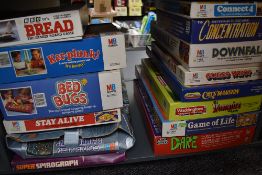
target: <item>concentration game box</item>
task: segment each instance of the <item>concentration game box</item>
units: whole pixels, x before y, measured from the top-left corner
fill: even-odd
[[[153,66],[150,62],[146,60],[148,64],[150,69],[162,78],[168,85],[176,95],[180,101],[185,102],[207,101],[210,100],[229,99],[234,98],[250,96],[259,95],[262,93],[262,81],[259,80],[248,82],[231,83],[215,85],[195,86],[183,86],[177,79],[173,74],[169,68],[162,63],[160,59],[156,60],[155,57],[151,57],[151,61],[155,64]],[[161,72],[157,70],[162,70],[162,74]]]
[[[248,144],[254,141],[254,138],[256,130],[256,126],[251,126],[238,129],[231,130],[220,132],[215,132],[204,134],[197,134],[189,136],[166,137],[162,137],[161,130],[162,129],[158,127],[160,122],[155,120],[150,111],[147,111],[147,108],[143,105],[142,101],[137,100],[143,107],[142,111],[147,129],[154,152],[156,156],[185,154],[192,153],[208,151],[233,147],[245,144]]]
[[[69,116],[64,117],[60,117],[41,119],[27,120],[7,121],[5,120],[3,121],[7,134],[18,133],[36,132],[40,131],[44,131],[62,129],[66,129],[78,127],[88,126],[99,125],[104,124],[117,123],[121,121],[121,113],[120,109],[112,109],[114,110],[109,110],[81,115]]]
[[[260,2],[252,2],[254,3],[246,2],[218,2],[220,3],[212,2],[193,2],[183,1],[161,0],[157,0],[156,2],[156,6],[163,11],[167,11],[170,13],[182,16],[185,16],[189,18],[223,18],[230,17],[228,18],[237,17],[249,17],[262,16],[262,3]]]
[[[157,13],[158,18],[157,23],[160,26],[165,29],[173,35],[189,43],[196,44],[201,44],[223,42],[221,43],[232,42],[249,41],[262,40],[262,21],[261,17],[241,18],[229,18],[215,19],[217,18],[209,19],[191,19],[184,17],[168,13],[165,13],[158,10]]]
[[[37,13],[41,12],[42,14],[14,18],[12,19],[0,20],[0,47],[4,47],[13,45],[17,45],[33,43],[38,42],[48,42],[56,40],[72,40],[81,39],[83,35],[83,31],[80,16],[80,12],[83,6],[82,4],[78,4],[66,9],[60,8],[41,10]]]
[[[163,29],[163,28],[156,26],[153,22],[151,31],[153,38],[163,47],[174,57],[178,59],[176,60],[184,66],[189,72],[194,68],[198,68],[213,66],[213,67],[208,69],[219,69],[231,67],[235,67],[232,65],[242,65],[253,63],[262,63],[262,40],[241,42],[227,43],[200,44],[190,44],[184,41],[179,39]]]
[[[139,98],[148,112],[151,114],[155,121],[157,121],[158,127],[161,131],[163,137],[187,136],[198,134],[204,134],[212,132],[216,132],[229,130],[236,129],[249,126],[255,126],[260,125],[261,121],[259,117],[260,112],[255,112],[239,114],[211,118],[203,119],[192,120],[182,121],[172,121],[166,120],[163,112],[161,108],[158,103],[152,95],[146,91],[141,80],[137,83],[138,85],[136,94],[138,94],[137,98]]]
[[[147,53],[152,57],[158,57],[156,58],[161,59],[165,66],[169,67],[169,69],[183,85],[188,86],[192,86],[207,84],[215,84],[220,83],[235,82],[255,80],[262,79],[262,73],[261,66],[255,66],[249,67],[249,66],[241,68],[217,69],[219,70],[208,70],[190,71],[186,70],[182,65],[177,62],[175,58],[174,58],[166,52],[155,43],[153,42],[151,45],[152,49],[151,50],[148,46],[147,49]]]
[[[119,69],[105,72],[82,74],[62,77],[31,81],[6,84],[0,84],[0,91],[1,98],[0,103],[0,108],[3,114],[4,120],[23,120],[45,118],[49,118],[65,116],[69,116],[87,114],[89,113],[118,108],[123,106],[121,77]]]
[[[85,167],[92,166],[100,164],[112,164],[124,161],[125,159],[125,153],[107,153],[109,154],[92,155],[88,156],[70,157],[60,158],[40,159],[23,159],[17,156],[14,157],[11,163],[11,165],[15,171],[31,170],[46,169],[55,169],[60,168],[60,169],[64,168],[75,167]]]
[[[261,102],[262,98],[261,94],[256,96],[251,96],[238,98],[218,100],[203,101],[195,102],[180,102],[176,96],[175,92],[171,91],[171,90],[165,82],[161,75],[152,68],[148,59],[146,60],[142,60],[142,65],[143,65],[141,73],[139,78],[141,78],[144,85],[148,92],[152,94],[157,100],[164,112],[167,120],[175,121],[199,119],[215,117],[243,113],[247,112],[251,112],[260,110]]]
[[[7,83],[40,79],[63,76],[67,75],[101,71],[124,68],[126,65],[126,59],[124,35],[118,32],[113,32],[109,33],[102,33],[98,35],[93,35],[86,33],[83,40],[50,43],[32,44],[23,46],[19,46],[0,48],[0,83]]]

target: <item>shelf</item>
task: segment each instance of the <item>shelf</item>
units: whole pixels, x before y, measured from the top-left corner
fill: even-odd
[[[127,89],[130,102],[131,123],[132,123],[134,129],[134,133],[136,138],[136,142],[134,147],[127,151],[127,160],[124,162],[120,163],[120,165],[116,165],[116,166],[120,166],[124,164],[136,163],[148,161],[152,161],[164,159],[183,157],[188,156],[197,155],[201,154],[201,155],[213,152],[223,152],[221,151],[223,150],[211,151],[202,153],[198,153],[187,155],[179,155],[169,156],[155,157],[148,138],[147,135],[146,129],[144,125],[143,116],[141,116],[140,110],[134,98],[133,87],[133,81],[127,81],[126,84]],[[0,160],[1,164],[0,169],[0,174],[5,174],[10,173],[8,174],[12,174],[15,172],[10,171],[8,162],[9,157],[6,153],[9,152],[4,150],[7,148],[4,148],[3,139],[2,139],[0,143]],[[249,146],[260,146],[262,145],[261,141],[260,143],[250,144],[252,145],[247,145],[239,147],[239,148],[243,148]],[[51,172],[55,170],[53,169],[49,170],[45,170],[27,171],[28,172],[41,172],[46,171]],[[224,151],[236,149],[237,148],[229,148],[231,149],[226,149],[222,151]],[[0,138],[4,138],[3,137],[3,132],[0,132],[1,135]],[[73,168],[65,168],[69,170]]]

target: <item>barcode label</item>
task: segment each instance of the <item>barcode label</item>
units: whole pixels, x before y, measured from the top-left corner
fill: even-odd
[[[36,93],[38,94],[34,94],[34,99],[36,108],[37,107],[43,107],[47,106],[46,101],[45,94],[43,93]]]
[[[0,68],[11,67],[11,65],[9,57],[8,52],[0,52]]]

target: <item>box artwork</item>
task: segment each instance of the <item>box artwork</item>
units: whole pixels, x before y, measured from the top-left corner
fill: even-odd
[[[203,119],[192,120],[182,121],[172,121],[166,120],[163,112],[159,104],[151,94],[146,92],[145,88],[143,86],[142,82],[138,82],[136,92],[137,97],[143,104],[147,111],[151,114],[155,121],[162,134],[161,137],[188,136],[198,134],[206,134],[212,132],[224,131],[228,130],[237,129],[244,127],[251,126],[257,126],[259,122],[259,116],[260,112],[254,112],[218,117]]]
[[[183,85],[187,86],[209,84],[226,83],[231,82],[235,82],[246,81],[262,79],[262,73],[261,66],[252,66],[246,65],[246,67],[240,68],[235,68],[212,70],[213,69],[208,70],[190,71],[186,70],[182,65],[177,62],[175,58],[168,54],[164,49],[159,47],[154,41],[152,44],[152,51],[148,50],[147,52],[152,52],[156,55],[155,56],[162,60],[162,61],[173,73],[176,77]],[[151,53],[149,53],[149,55],[154,55]]]
[[[107,154],[94,155],[86,156],[72,157],[60,158],[40,159],[23,159],[18,156],[14,157],[11,163],[13,170],[18,171],[30,170],[45,169],[56,169],[60,168],[60,169],[64,168],[75,167],[87,167],[96,165],[113,164],[121,162],[125,160],[125,153],[109,153]]]
[[[83,6],[79,7],[78,5],[73,7],[70,9],[57,9],[58,12],[51,11],[51,12],[47,10],[41,11],[43,13],[38,15],[19,17],[17,18],[1,20],[0,23],[0,47],[4,47],[14,45],[18,45],[31,43],[38,42],[49,42],[55,40],[64,40],[81,39],[83,35],[83,31],[80,16],[80,11]]]
[[[262,63],[262,40],[241,42],[227,43],[202,44],[190,44],[181,40],[167,32],[162,28],[158,27],[153,24],[151,30],[153,38],[157,40],[157,42],[169,52],[173,57],[177,58],[177,61],[183,65],[187,70],[190,68],[198,68],[211,66],[215,66],[216,69],[225,68],[230,65],[234,65],[233,68],[241,64],[243,65],[251,63]],[[214,69],[213,67],[209,69]]]
[[[246,2],[242,1],[236,2],[218,2],[220,3],[214,2],[195,2],[183,1],[163,0],[157,0],[156,2],[156,6],[163,11],[165,11],[174,14],[184,16],[191,18],[215,18],[236,17],[242,17],[261,16],[262,14],[258,12],[261,11],[261,6],[262,4],[259,2]]]
[[[76,75],[32,81],[7,84],[0,84],[0,90],[1,98],[0,103],[0,107],[5,120],[24,120],[28,119],[51,118],[55,117],[79,115],[111,109],[119,108],[123,106],[121,78],[119,69],[112,71],[108,71],[97,73],[93,73]]]
[[[171,34],[191,44],[219,43],[249,41],[262,40],[262,21],[261,17],[243,18],[238,18],[206,19],[189,19],[185,17],[180,16],[163,12],[158,10],[157,13],[158,20],[157,21],[158,26],[160,26]]]
[[[150,67],[150,62],[146,61],[147,60],[142,60],[143,67],[141,72],[140,77],[148,93],[155,97],[158,102],[163,110],[167,120],[177,121],[184,120],[190,120],[207,118],[223,116],[248,112],[256,111],[260,110],[261,103],[262,97],[261,95],[244,97],[238,98],[219,100],[204,101],[194,102],[180,102],[176,96],[175,92],[172,91],[158,72],[156,72],[154,68]]]
[[[26,46],[19,46],[0,48],[0,83],[7,83],[40,79],[75,74],[101,71],[124,68],[126,65],[126,59],[124,35],[118,32],[112,33],[102,33],[98,35],[94,35],[87,33],[86,34],[83,40],[62,42],[47,43],[24,45]]]

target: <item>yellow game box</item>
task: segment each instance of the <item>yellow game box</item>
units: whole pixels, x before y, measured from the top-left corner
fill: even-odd
[[[261,103],[262,99],[262,95],[251,96],[247,97],[236,98],[220,100],[216,100],[199,102],[182,102],[177,99],[175,92],[170,91],[172,90],[169,87],[161,76],[159,72],[150,61],[149,59],[143,59],[142,62],[142,69],[140,77],[145,85],[146,85],[161,107],[164,114],[167,120],[177,121],[186,120],[190,120],[206,118],[216,117],[229,115],[242,113],[256,111],[260,110]]]

